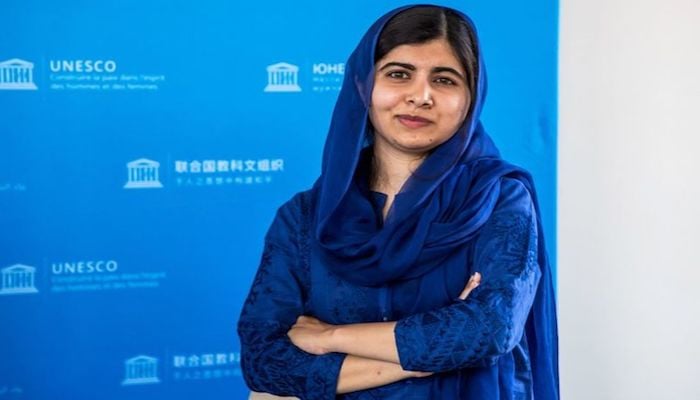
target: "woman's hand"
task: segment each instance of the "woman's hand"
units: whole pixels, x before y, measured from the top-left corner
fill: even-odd
[[[321,355],[329,353],[333,351],[330,346],[333,333],[335,326],[321,321],[313,317],[307,316],[299,316],[296,322],[287,333],[293,344],[305,352],[316,355]]]
[[[481,280],[481,276],[479,272],[475,272],[470,278],[465,287],[459,296],[460,300],[465,300],[468,296],[472,290],[479,286]]]

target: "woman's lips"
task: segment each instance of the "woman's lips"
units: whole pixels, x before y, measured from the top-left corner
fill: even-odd
[[[397,117],[400,123],[405,126],[411,128],[420,128],[428,125],[433,122],[428,119],[416,116],[406,115],[398,115]]]

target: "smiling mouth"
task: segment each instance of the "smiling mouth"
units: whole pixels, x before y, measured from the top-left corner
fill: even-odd
[[[406,115],[398,115],[397,118],[401,124],[410,128],[418,128],[426,126],[432,123],[432,121],[428,119],[416,116]]]

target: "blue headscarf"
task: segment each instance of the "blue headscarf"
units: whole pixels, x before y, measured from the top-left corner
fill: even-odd
[[[523,183],[533,199],[538,221],[538,260],[542,275],[533,305],[525,327],[532,359],[535,398],[552,398],[551,376],[555,376],[558,383],[556,316],[554,292],[534,184],[528,172],[504,161],[479,120],[487,90],[486,75],[474,25],[467,16],[455,10],[471,27],[478,64],[471,111],[455,134],[431,153],[403,186],[383,223],[376,221],[374,206],[359,182],[358,175],[366,139],[372,128],[368,118],[370,100],[374,82],[375,48],[383,28],[392,17],[414,5],[396,9],[383,16],[370,27],[346,63],[344,81],[334,111],[323,154],[322,173],[315,185],[318,194],[314,227],[324,265],[339,276],[358,285],[375,286],[427,276],[436,281],[428,284],[442,285],[443,274],[426,274],[450,261],[450,253],[471,243],[493,211],[499,198],[501,177],[515,178]],[[421,293],[416,296],[430,296],[430,293]]]

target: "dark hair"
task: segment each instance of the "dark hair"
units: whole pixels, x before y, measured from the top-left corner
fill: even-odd
[[[467,87],[473,99],[475,93],[476,79],[478,71],[477,50],[473,30],[469,23],[460,15],[451,9],[435,6],[421,6],[408,9],[397,14],[388,21],[380,35],[375,50],[374,59],[375,63],[381,59],[393,49],[398,46],[408,44],[418,44],[445,37],[461,63],[467,75]]]

